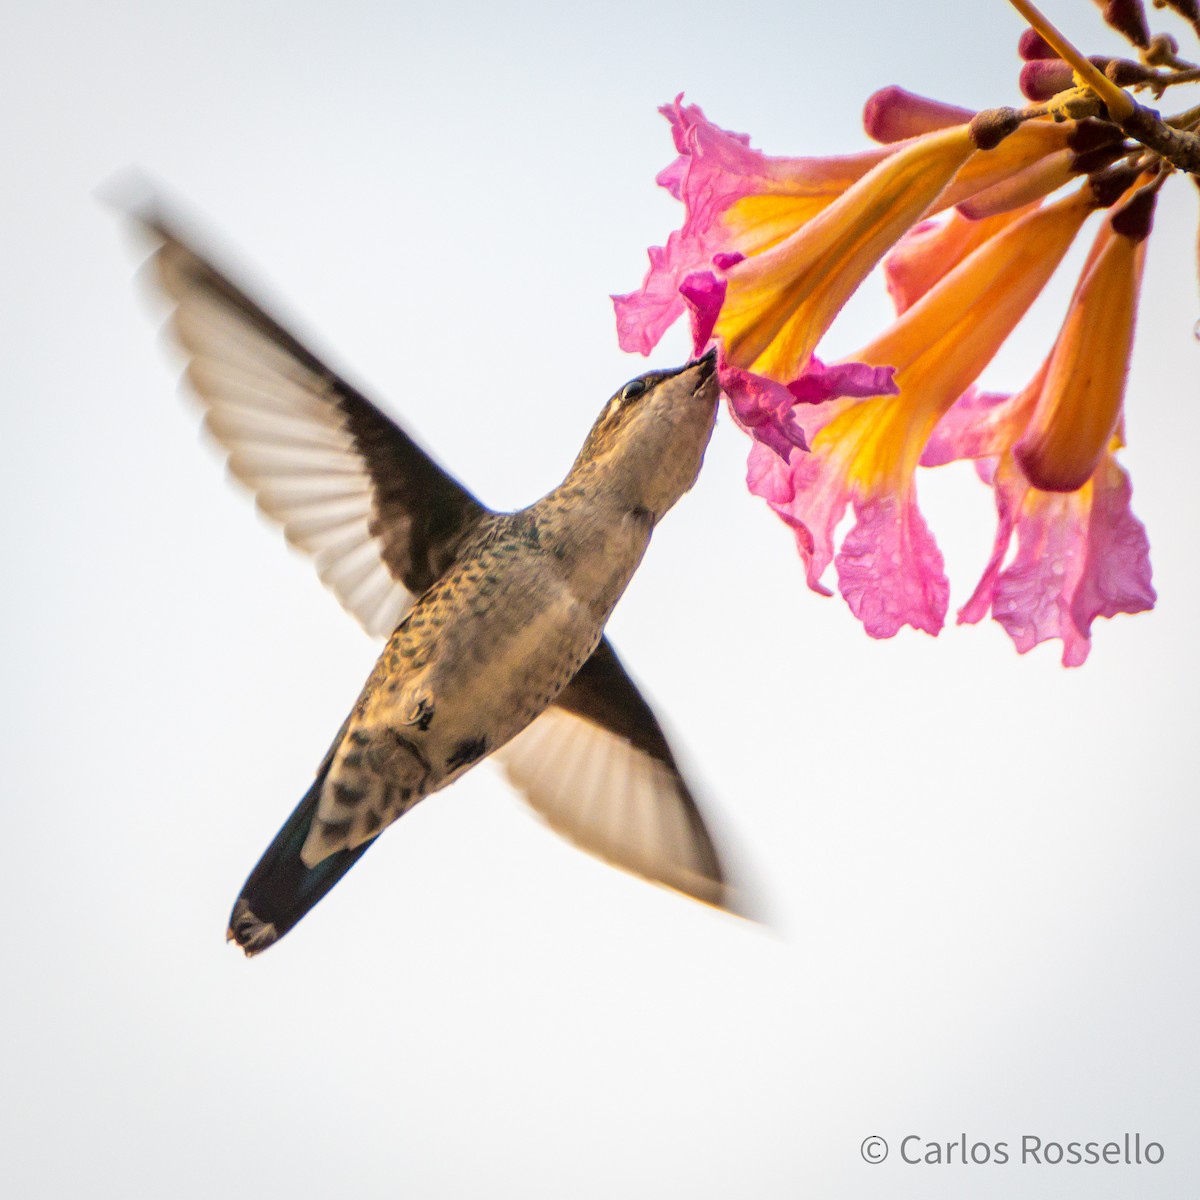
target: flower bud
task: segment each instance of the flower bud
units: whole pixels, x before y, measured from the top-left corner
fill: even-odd
[[[1074,86],[1074,75],[1072,67],[1062,59],[1042,59],[1026,62],[1020,71],[1019,84],[1022,94],[1031,101],[1036,103],[1048,100],[1055,95]]]
[[[1077,85],[1072,66],[1061,59],[1028,61],[1022,68],[1020,74],[1020,87],[1023,94],[1032,102],[1043,102]],[[1126,86],[1143,83],[1156,77],[1154,71],[1136,62],[1122,59],[1113,59],[1103,56],[1090,56],[1089,61],[1118,86]]]
[[[1018,53],[1023,60],[1029,61],[1051,59],[1059,57],[1056,52],[1038,31],[1028,27],[1021,35],[1018,45]]]
[[[1145,10],[1141,0],[1093,0],[1101,8],[1104,20],[1136,46],[1143,49],[1149,47],[1150,37]]]
[[[870,95],[864,107],[863,120],[865,131],[874,141],[890,144],[937,130],[970,122],[973,111],[917,95],[892,84]]]
[[[1017,129],[1023,122],[1022,116],[1018,110],[1006,107],[981,111],[970,122],[968,130],[974,145],[980,150],[992,150]]]

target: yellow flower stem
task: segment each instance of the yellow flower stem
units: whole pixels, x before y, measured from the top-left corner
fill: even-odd
[[[1081,80],[1103,100],[1113,118],[1119,122],[1128,119],[1135,111],[1135,103],[1131,97],[1103,74],[1078,50],[1057,29],[1029,0],[1010,0],[1011,4],[1063,59],[1069,63]]]

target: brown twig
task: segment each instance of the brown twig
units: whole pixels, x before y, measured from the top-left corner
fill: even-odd
[[[1163,121],[1156,112],[1138,104],[1126,119],[1115,121],[1119,128],[1128,135],[1154,151],[1178,168],[1191,174],[1200,176],[1200,136],[1188,130],[1177,128]]]
[[[1184,129],[1192,128],[1200,124],[1200,105],[1168,119],[1167,124],[1175,128]]]

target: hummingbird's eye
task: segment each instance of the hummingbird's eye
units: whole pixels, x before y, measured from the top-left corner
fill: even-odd
[[[622,401],[629,401],[637,398],[645,392],[647,386],[645,381],[641,379],[637,379],[628,383],[622,390],[621,397]]]

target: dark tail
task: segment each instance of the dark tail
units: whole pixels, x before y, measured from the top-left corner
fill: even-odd
[[[236,941],[248,957],[256,955],[276,942],[325,896],[371,845],[367,842],[352,849],[335,852],[310,869],[303,864],[300,855],[312,822],[332,755],[330,753],[309,790],[273,840],[246,881],[230,917],[226,940]]]

